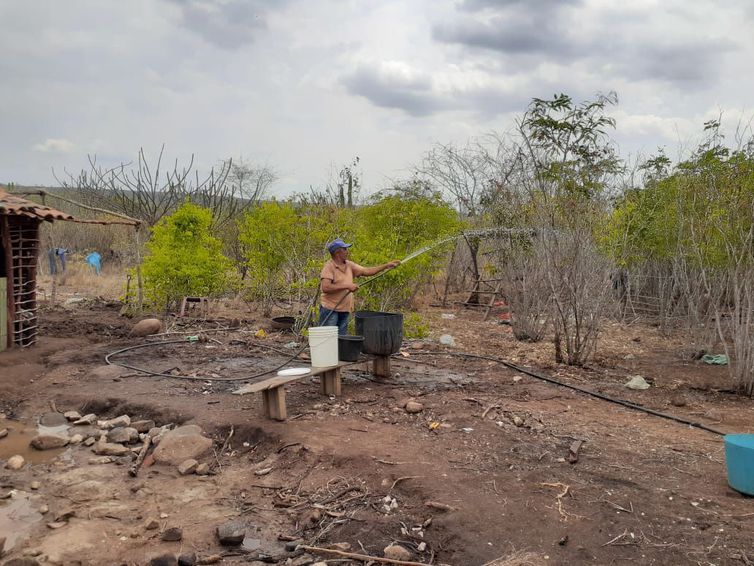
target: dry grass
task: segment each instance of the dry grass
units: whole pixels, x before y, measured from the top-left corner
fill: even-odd
[[[83,262],[71,261],[68,265],[65,273],[57,275],[56,286],[56,302],[75,296],[92,298],[97,297],[114,300],[123,295],[127,278],[125,268],[112,265],[103,267],[101,275],[97,276],[92,268]],[[44,300],[50,300],[53,287],[52,277],[46,273],[38,277],[39,295]]]

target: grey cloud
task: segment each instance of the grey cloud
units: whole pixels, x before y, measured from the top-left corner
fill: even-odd
[[[376,106],[403,110],[413,116],[425,116],[438,111],[444,106],[441,100],[432,93],[432,86],[431,79],[425,75],[418,75],[411,77],[399,76],[385,72],[381,69],[362,66],[352,73],[344,77],[341,82],[345,86],[349,93],[364,97]]]
[[[572,55],[577,47],[576,42],[569,38],[567,31],[560,29],[553,20],[540,20],[525,14],[512,14],[508,16],[496,16],[488,22],[480,22],[469,19],[455,23],[438,25],[433,28],[433,38],[439,42],[458,44],[474,48],[482,48],[513,55],[524,54],[548,54],[556,58],[564,58]]]
[[[652,79],[664,81],[682,86],[707,83],[711,86],[710,79],[715,78],[720,71],[722,57],[728,52],[734,50],[735,46],[732,42],[701,39],[697,42],[687,42],[671,44],[647,44],[638,48],[623,60],[619,68],[628,78],[639,79]]]
[[[486,9],[498,9],[510,6],[524,6],[534,7],[538,9],[547,8],[557,9],[565,5],[571,5],[580,4],[582,0],[463,0],[460,5],[461,9],[469,11],[476,11]]]
[[[233,50],[253,42],[257,35],[266,28],[265,14],[270,11],[270,5],[279,8],[285,2],[279,2],[274,4],[268,3],[263,0],[168,0],[179,8],[183,25],[209,43],[224,49]]]

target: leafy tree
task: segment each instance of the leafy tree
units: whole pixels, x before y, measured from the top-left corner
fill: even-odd
[[[230,262],[221,252],[221,242],[210,234],[212,216],[210,211],[186,201],[175,213],[160,220],[152,230],[152,236],[147,245],[148,254],[144,261],[143,268],[146,298],[155,306],[161,308],[169,308],[184,296],[206,296],[220,293],[226,290],[232,281],[229,274]]]

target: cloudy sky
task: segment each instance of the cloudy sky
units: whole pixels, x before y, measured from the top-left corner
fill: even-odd
[[[579,100],[612,90],[619,94],[616,138],[623,153],[652,152],[661,145],[672,158],[698,136],[703,122],[722,113],[729,125],[751,117],[754,88],[754,3],[746,0],[720,2],[684,0],[360,0],[3,0],[0,4],[0,182],[54,184],[53,169],[60,174],[86,167],[88,153],[106,164],[131,161],[141,147],[155,156],[164,142],[168,156],[184,161],[193,153],[203,169],[230,155],[273,166],[280,178],[272,193],[281,196],[325,184],[332,170],[359,156],[365,187],[374,191],[406,173],[434,143],[459,143],[492,131],[506,131],[531,98],[565,92]]]

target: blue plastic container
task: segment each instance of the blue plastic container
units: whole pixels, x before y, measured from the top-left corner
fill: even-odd
[[[725,450],[728,480],[729,485],[735,490],[748,495],[754,495],[754,434],[734,434],[724,436]]]

